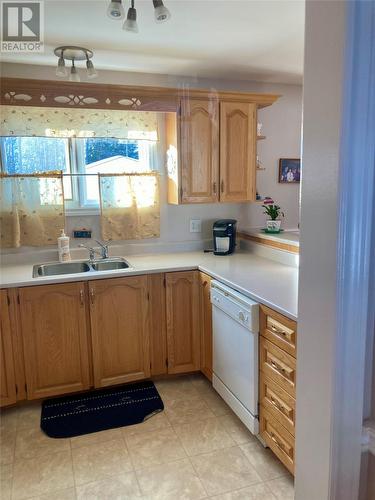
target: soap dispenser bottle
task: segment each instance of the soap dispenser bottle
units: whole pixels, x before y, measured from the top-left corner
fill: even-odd
[[[61,233],[60,237],[57,238],[58,246],[59,261],[62,262],[70,261],[71,259],[70,253],[69,242],[70,238],[65,234],[64,229],[61,229]]]

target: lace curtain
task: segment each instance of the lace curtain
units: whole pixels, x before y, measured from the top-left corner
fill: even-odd
[[[43,107],[0,105],[1,116],[0,127],[2,136],[27,136],[70,137],[105,137],[135,140],[158,140],[157,112],[120,110],[85,109],[74,109]]]
[[[1,176],[0,181],[0,246],[4,248],[16,248],[22,246],[41,246],[55,244],[61,229],[65,227],[65,221],[62,178],[61,174],[42,174],[30,176]]]
[[[159,179],[156,173],[150,174],[112,174],[99,175],[99,179],[101,214],[101,231],[103,240],[124,240],[160,237]]]

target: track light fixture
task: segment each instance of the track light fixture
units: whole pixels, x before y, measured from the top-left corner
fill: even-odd
[[[92,62],[93,52],[90,50],[82,47],[72,46],[62,46],[55,49],[54,53],[58,58],[58,62],[56,70],[56,75],[60,77],[66,77],[68,73],[66,66],[66,61],[72,61],[72,65],[70,71],[69,80],[73,82],[80,82],[80,77],[78,71],[75,65],[75,61],[82,61],[86,60],[86,71],[88,79],[96,78],[98,74]]]
[[[137,17],[137,13],[134,4],[134,0],[131,0],[126,19],[123,25],[124,30],[136,33],[138,32]],[[154,8],[154,15],[156,23],[161,23],[166,21],[170,19],[171,15],[170,11],[164,6],[163,0],[152,0]],[[122,4],[122,0],[112,0],[109,4],[107,11],[108,16],[112,19],[116,20],[123,19],[125,16],[124,9]]]
[[[138,33],[137,17],[137,13],[135,8],[134,5],[134,0],[131,0],[131,6],[128,10],[127,17],[123,25],[123,29],[134,33]]]
[[[112,19],[116,20],[120,20],[124,18],[125,14],[124,9],[122,5],[122,0],[112,0],[109,5],[107,11],[107,15]]]

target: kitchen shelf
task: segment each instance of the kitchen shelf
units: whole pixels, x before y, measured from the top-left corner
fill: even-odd
[[[258,137],[257,135],[257,140],[262,140],[266,139],[266,136],[260,135]]]

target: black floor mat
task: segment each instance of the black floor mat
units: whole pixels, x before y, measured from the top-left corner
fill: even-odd
[[[154,414],[164,410],[164,405],[155,386],[151,381],[125,385],[83,394],[45,400],[42,405],[41,428],[49,437],[58,438],[67,438],[119,427],[140,423]]]

